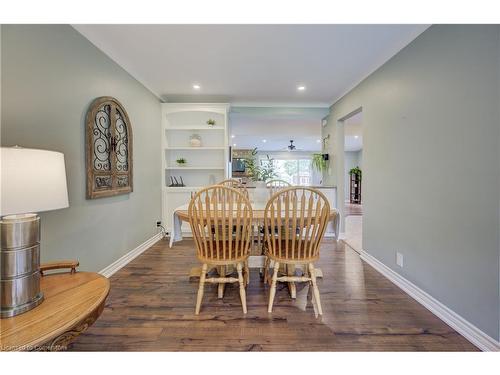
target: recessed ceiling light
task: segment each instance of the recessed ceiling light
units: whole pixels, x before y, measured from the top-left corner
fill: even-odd
[[[262,142],[265,143],[268,141],[265,139],[263,139]]]
[[[355,135],[354,138],[357,139],[360,137],[357,135]]]
[[[238,145],[234,144],[233,143],[233,147],[236,147]]]
[[[231,138],[235,138],[235,135],[231,135]]]
[[[297,90],[300,91],[305,91],[306,89],[307,88],[303,85],[299,85],[298,87],[297,85]]]
[[[201,86],[197,84],[193,84],[193,89],[198,90],[202,87]]]

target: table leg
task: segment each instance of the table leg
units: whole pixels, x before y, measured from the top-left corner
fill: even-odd
[[[202,267],[192,267],[189,272],[189,278],[199,278],[201,273]],[[211,266],[209,266],[209,268],[207,270],[207,274],[211,272],[215,267]]]
[[[260,227],[260,223],[261,222],[257,221],[257,249],[260,255],[261,253],[262,255],[262,245],[261,236]]]
[[[259,225],[261,224],[259,220],[256,221],[257,225],[257,237],[258,235],[257,243],[257,249],[256,254],[263,255],[263,246],[262,235],[260,231],[261,226]],[[264,272],[264,270],[263,268],[259,268],[259,272],[260,276],[263,276]]]
[[[295,282],[288,282],[288,286],[291,298],[294,299],[296,299],[296,286]],[[286,272],[288,276],[294,276],[295,274],[295,265],[287,264],[286,267]]]
[[[219,283],[218,286],[218,298],[221,299],[223,298],[225,286],[225,283]],[[219,275],[219,277],[225,277],[226,275],[226,271],[224,266],[221,266],[217,267]]]
[[[323,278],[323,274],[321,269],[319,268],[315,268],[315,272],[316,278]]]
[[[199,278],[200,276],[202,267],[194,267],[190,269],[189,276],[191,278]]]

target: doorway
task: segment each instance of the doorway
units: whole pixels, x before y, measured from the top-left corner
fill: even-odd
[[[345,227],[345,236],[344,241],[352,248],[359,253],[362,249],[362,230],[363,208],[363,112],[359,111],[348,117],[343,120],[344,134],[344,164],[343,168],[344,182],[344,205]]]

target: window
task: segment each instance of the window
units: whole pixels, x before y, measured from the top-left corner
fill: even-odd
[[[310,158],[303,158],[299,159],[274,159],[273,162],[278,179],[281,179],[286,181],[293,185],[301,185],[303,186],[312,185],[312,163]]]

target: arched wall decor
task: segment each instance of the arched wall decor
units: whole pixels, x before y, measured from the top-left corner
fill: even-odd
[[[126,111],[117,99],[105,96],[95,99],[90,106],[86,118],[86,159],[87,181],[87,198],[91,199],[128,193],[133,191],[133,168],[132,157],[133,151],[132,130],[129,118]]]

